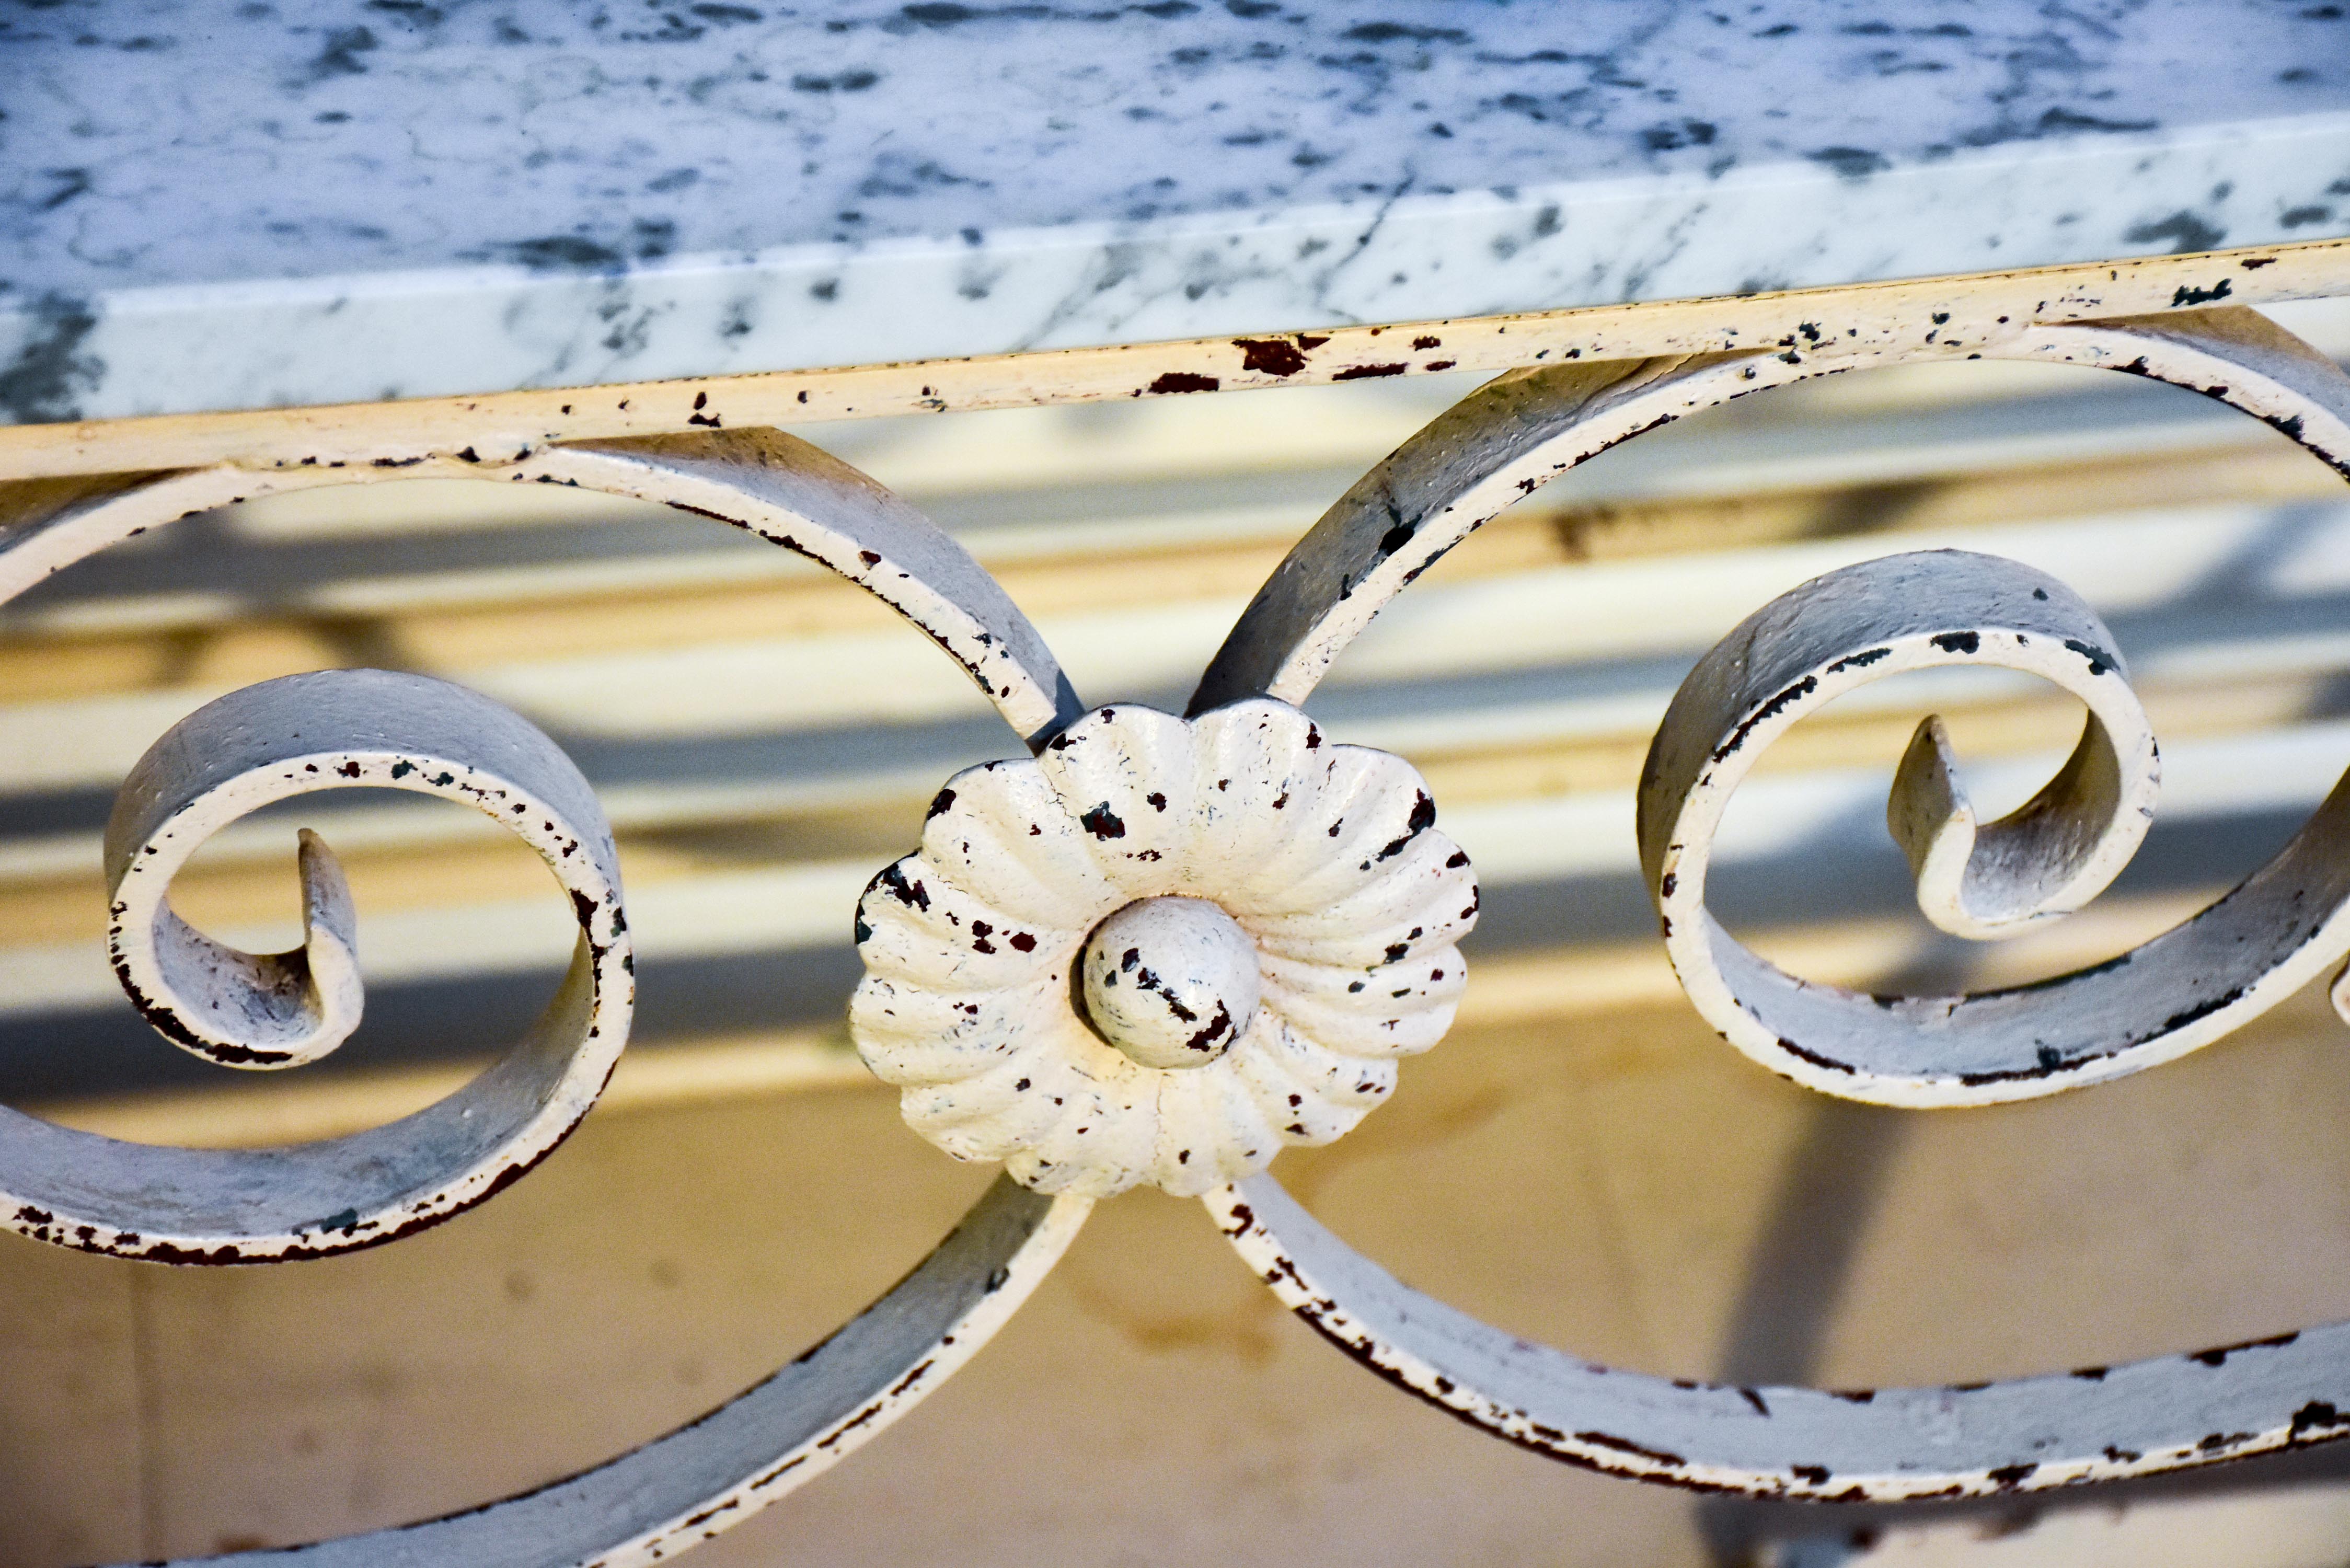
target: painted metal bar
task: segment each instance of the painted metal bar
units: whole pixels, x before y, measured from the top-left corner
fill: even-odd
[[[1731,351],[1757,345],[1799,348],[1827,337],[1964,355],[1969,340],[2017,325],[2189,309],[2222,299],[2246,305],[2350,294],[2350,240],[2319,242],[1891,283],[1477,317],[858,367],[622,384],[577,390],[500,392],[387,402],[0,427],[0,479],[30,479],[233,462],[250,467],[353,464],[571,441],[857,420],[889,415],[1160,397],[1457,370],[1499,372],[1539,362]]]

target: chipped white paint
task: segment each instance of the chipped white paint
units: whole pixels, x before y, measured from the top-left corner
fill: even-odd
[[[1701,903],[1711,836],[1753,754],[1804,712],[1877,675],[1937,664],[1990,662],[2038,674],[2082,698],[2090,716],[2074,756],[2027,805],[1980,826],[1955,780],[1939,723],[1922,723],[1899,769],[1887,820],[1917,871],[1920,906],[1942,928],[1975,939],[1998,937],[2074,910],[2108,883],[2142,838],[2158,788],[2155,745],[2106,628],[2063,585],[2012,562],[1953,552],[1897,556],[1828,574],[1762,608],[1703,659],[1677,697],[1643,770],[1638,838],[1669,952],[1694,1002],[1733,1043],[1786,1075],[1829,1093],[1903,1105],[1974,1104],[2051,1093],[2166,1061],[2243,1024],[2350,952],[2350,780],[2271,864],[2199,917],[2116,961],[2025,989],[1967,997],[1874,999],[1796,981],[1722,934]],[[1617,1371],[1517,1338],[1406,1288],[1350,1249],[1262,1174],[1205,1198],[1229,1239],[1281,1299],[1350,1355],[1426,1400],[1520,1445],[1593,1469],[1695,1488],[1814,1499],[1898,1501],[2054,1487],[2189,1467],[2350,1434],[2350,1324],[2123,1366],[1987,1384],[1890,1390],[1729,1387]],[[1343,497],[1273,575],[1207,671],[1195,709],[1262,691],[1301,701],[1381,607],[1486,518],[1597,452],[1696,410],[1806,377],[1929,354],[1822,343],[1764,351],[1525,370],[1499,379],[1432,423]],[[2192,317],[2027,327],[1965,343],[1968,354],[2099,365],[2184,385],[2258,417],[2350,474],[2350,377],[2251,312],[2217,309]],[[2350,1017],[2350,974],[2335,1000]]]
[[[1950,555],[1930,568],[1878,561],[1827,576],[1759,611],[1694,670],[1657,737],[1641,787],[1641,856],[1676,968],[1698,1007],[1734,1044],[1786,1075],[1826,1093],[1901,1106],[1981,1104],[2034,1096],[2137,1071],[2221,1038],[2350,953],[2350,874],[2332,847],[2350,833],[2350,791],[2338,789],[2291,845],[2225,900],[2120,960],[2019,992],[1880,1000],[1787,977],[1728,938],[1702,911],[1703,866],[1721,807],[1755,749],[1811,705],[1883,673],[1935,663],[1990,661],[2038,673],[2083,697],[2093,716],[2073,760],[2024,811],[1977,832],[1928,725],[1905,759],[1887,818],[1918,872],[1920,907],[1947,930],[1992,938],[2061,916],[2100,891],[2139,843],[2156,787],[2153,742],[2102,626],[2062,585],[1987,557]],[[1561,472],[1646,430],[1774,385],[1944,352],[1823,338],[1815,347],[1528,369],[1497,379],[1433,422],[1352,488],[1276,569],[1215,658],[1192,701],[1201,707],[1255,690],[1302,701],[1381,607],[1483,521]],[[2328,358],[2252,312],[2225,308],[2164,317],[2023,326],[1964,343],[1967,355],[2105,367],[2186,387],[2261,419],[2337,470],[2350,474],[2350,379]]]
[[[262,1070],[302,1065],[331,1052],[359,1026],[363,1008],[355,909],[339,865],[322,837],[301,829],[296,864],[304,893],[305,946],[282,955],[255,955],[226,947],[184,923],[168,905],[169,883],[206,839],[255,810],[319,791],[369,787],[431,794],[471,805],[538,850],[581,916],[582,940],[615,950],[615,975],[625,976],[629,954],[609,831],[585,780],[544,734],[504,708],[444,680],[366,670],[292,676],[243,689],[202,708],[164,734],[135,765],[118,795],[104,846],[112,911],[109,953],[126,991],[158,1031],[192,1052],[224,1065]],[[599,1043],[586,1098],[591,1100],[625,1036],[629,984],[621,981],[610,1015],[593,1022]]]
[[[224,1066],[265,1070],[309,1064],[332,1052],[358,1028],[363,1012],[364,989],[359,968],[356,912],[341,866],[322,837],[307,827],[298,830],[296,867],[303,896],[304,945],[284,954],[255,955],[220,944],[183,921],[167,906],[167,882],[200,840],[182,822],[156,850],[172,852],[171,861],[140,858],[143,846],[130,846],[120,854],[120,879],[111,890],[117,912],[109,952],[121,982],[167,1039]]]
[[[1349,489],[1275,569],[1216,654],[1191,701],[1194,711],[1257,692],[1302,702],[1379,610],[1442,556],[1492,517],[1567,471],[1642,432],[1779,386],[1892,363],[1991,358],[2094,365],[2185,386],[2269,422],[2336,469],[2350,473],[2350,379],[2331,360],[2250,309],[2222,308],[2153,317],[2054,323],[1980,324],[1962,336],[1934,326],[1879,336],[1853,326],[1848,341],[1814,327],[1753,349],[1524,366],[1489,383],[1426,426]]]
[[[816,1352],[699,1422],[571,1480],[464,1515],[302,1549],[315,1563],[632,1565],[664,1560],[786,1492],[909,1408],[992,1334],[1066,1246],[1094,1198],[1144,1180],[1197,1194],[1282,1299],[1368,1366],[1465,1419],[1571,1463],[1675,1484],[1795,1497],[1903,1499],[2039,1488],[2184,1467],[2350,1434],[2350,1324],[2126,1366],[1987,1385],[1878,1392],[1721,1387],[1609,1371],[1508,1335],[1399,1286],[1299,1209],[1262,1169],[1279,1146],[1339,1137],[1393,1087],[1396,1059],[1441,1037],[1465,981],[1455,942],[1475,920],[1476,887],[1417,774],[1391,755],[1326,742],[1296,704],[1381,607],[1488,516],[1598,451],[1696,410],[1807,377],[1908,358],[1968,355],[2096,364],[2187,386],[2250,412],[2350,472],[2350,379],[2249,312],[2221,310],[2137,320],[1900,323],[1843,339],[1804,327],[1769,348],[1516,370],[1435,422],[1349,492],[1268,582],[1208,671],[1187,719],[1124,705],[1087,713],[1034,629],[977,564],[892,495],[806,444],[758,431],[556,448],[522,437],[347,470],[219,468],[17,488],[0,526],[0,598],[130,534],[263,490],[427,473],[603,488],[721,517],[826,564],[889,603],[960,663],[1038,756],[958,774],[935,805],[920,852],[882,872],[860,903],[858,1045],[924,1133],[961,1158],[1004,1159],[1008,1172],[926,1264]],[[2350,787],[2337,790],[2295,841],[2228,899],[2118,961],[2011,994],[1879,1001],[1794,981],[1722,936],[1702,907],[1710,834],[1755,753],[1808,709],[1879,674],[1985,661],[2035,673],[2080,696],[2090,716],[2074,757],[2023,809],[1979,824],[1930,718],[1904,756],[1887,817],[1942,929],[1989,940],[2064,916],[2105,888],[2141,840],[2158,786],[2154,742],[2104,627],[2063,585],[1991,557],[1942,554],[1874,562],[1809,583],[1757,613],[1693,674],[1659,734],[1642,788],[1640,846],[1674,962],[1698,1004],[1742,1049],[1825,1091],[1903,1104],[1966,1104],[2052,1092],[2161,1062],[2235,1028],[2350,952]],[[436,681],[348,670],[240,691],[169,736],[127,787],[107,843],[120,972],[158,1025],[188,1047],[241,1066],[289,1065],[330,1051],[358,1018],[357,924],[326,846],[302,842],[307,940],[296,953],[242,955],[180,925],[162,896],[171,872],[205,834],[248,808],[324,783],[457,791],[463,779],[550,859],[581,912],[580,958],[547,1020],[501,1067],[422,1115],[339,1144],[254,1153],[133,1147],[0,1112],[0,1190],[43,1192],[5,1221],[50,1241],[182,1261],[238,1262],[368,1244],[445,1216],[526,1170],[586,1109],[625,1027],[627,948],[608,835],[569,763],[511,713]],[[163,1222],[137,1233],[62,1220],[147,1203]],[[328,1210],[323,1195],[348,1191],[411,1208]]]
[[[2049,784],[2004,819],[1979,827],[1956,780],[1939,718],[1924,721],[1899,765],[1887,809],[1888,828],[1912,861],[1921,909],[1945,930],[1981,940],[2012,936],[2075,910],[2108,886],[2138,847],[2153,817],[2158,772],[2154,737],[2106,626],[2065,585],[2012,560],[1940,550],[1885,557],[1825,575],[1771,602],[1718,643],[1684,680],[1651,748],[1639,798],[1639,839],[1669,955],[1693,1003],[1726,1039],[1775,1071],[1839,1096],[1901,1105],[1979,1104],[2122,1075],[2171,1055],[2187,1019],[2177,991],[2127,961],[2059,984],[1977,998],[1898,999],[1863,995],[1789,977],[1743,947],[1708,913],[1703,900],[1714,842],[1731,796],[1771,742],[1835,698],[1879,678],[1931,667],[1986,665],[2034,673],[2078,697],[2088,711],[2080,742]]]
[[[609,1462],[489,1506],[313,1544],[183,1560],[206,1563],[299,1564],[299,1568],[649,1568],[714,1537],[813,1480],[904,1416],[976,1354],[1022,1305],[1075,1238],[1091,1206],[1079,1198],[1045,1199],[999,1179],[929,1257],[891,1290],[824,1341],[722,1407]]]
[[[1031,761],[989,763],[956,775],[933,805],[920,851],[882,871],[859,904],[858,942],[868,971],[851,1006],[852,1034],[876,1075],[900,1086],[909,1124],[959,1159],[1003,1159],[1014,1179],[1037,1189],[1104,1197],[1144,1181],[1189,1196],[1263,1168],[1284,1144],[1326,1144],[1350,1129],[1394,1088],[1397,1057],[1429,1049],[1449,1027],[1466,977],[1455,941],[1474,925],[1478,893],[1466,856],[1434,828],[1435,807],[1417,773],[1392,754],[1326,742],[1311,721],[1288,704],[1259,697],[1184,720],[1131,704],[1102,709],[1074,723]]]
[[[1938,928],[1970,940],[2000,940],[2074,910],[2105,889],[2136,850],[2151,818],[2160,776],[2150,727],[2117,664],[2116,687],[2090,687],[2097,701],[2072,759],[2035,798],[1985,829],[1958,776],[1955,754],[1939,714],[1922,720],[1897,770],[1887,809],[1887,827],[1910,861],[1920,910]],[[1979,661],[2038,673],[2082,696],[2080,676],[2091,662],[2068,646],[2053,657],[2045,639],[2035,644],[2027,633],[1990,630],[1979,633]],[[2118,742],[2096,709],[2117,710],[2131,726]],[[1962,638],[1932,644],[1938,653],[1964,658]],[[1908,556],[1933,584],[1932,563]],[[1867,566],[1890,568],[1898,558]]]
[[[595,1101],[625,1040],[634,988],[615,850],[591,789],[547,738],[506,709],[447,683],[377,671],[328,671],[233,692],[160,741],[124,784],[106,841],[114,919],[109,950],[131,997],[168,1039],[233,1066],[289,1066],[328,1052],[355,1024],[361,999],[348,963],[357,937],[330,855],[317,847],[301,855],[310,939],[297,956],[240,954],[184,927],[163,901],[171,874],[209,834],[259,805],[317,789],[374,785],[445,794],[485,809],[540,850],[577,909],[583,931],[569,975],[541,1019],[504,1060],[459,1092],[402,1121],[323,1144],[251,1152],[133,1145],[59,1127],[0,1107],[0,1225],[61,1245],[172,1262],[240,1263],[371,1246],[434,1223],[492,1195],[552,1152]],[[230,467],[22,486],[0,518],[0,603],[99,549],[218,505],[276,491],[426,475],[600,488],[717,515],[831,567],[889,603],[955,659],[1023,734],[1044,732],[1078,711],[1075,697],[1029,623],[968,554],[882,487],[801,441],[760,431],[515,454],[503,464],[470,450],[454,460],[248,472]]]
[[[1082,965],[1084,1013],[1102,1037],[1142,1067],[1170,1069],[1202,1066],[1221,1057],[1237,1038],[1232,1021],[1255,1017],[1262,992],[1255,943],[1232,918],[1215,904],[1198,898],[1169,896],[1137,899],[1103,921],[1085,946]]]
[[[483,809],[541,851],[577,910],[583,931],[570,975],[538,1026],[502,1062],[423,1113],[342,1139],[276,1149],[191,1149],[116,1142],[0,1108],[0,1222],[51,1243],[171,1262],[273,1262],[391,1241],[489,1197],[554,1149],[597,1097],[624,1042],[633,984],[616,855],[593,792],[552,742],[507,709],[445,682],[382,671],[344,670],[294,677],[235,691],[172,729],[124,784],[106,838],[117,965],[133,996],[169,1039],[231,1066],[289,1066],[325,1054],[350,1032],[363,1003],[352,965],[361,937],[331,853],[315,836],[299,839],[307,940],[296,953],[252,956],[214,943],[176,919],[164,898],[171,874],[209,834],[252,809],[319,788],[386,787],[441,794]],[[809,1353],[717,1410],[604,1466],[482,1510],[309,1546],[234,1554],[233,1560],[447,1568],[646,1564],[663,1561],[789,1493],[915,1406],[991,1337],[1058,1258],[1089,1208],[999,1182],[930,1258],[868,1310]],[[899,499],[812,447],[770,431],[544,452],[250,472],[229,467],[23,486],[0,500],[0,602],[105,546],[214,506],[273,491],[426,475],[600,488],[720,517],[831,567],[889,604],[964,669],[1019,733],[1043,738],[1082,711],[1033,627],[971,557]]]
[[[305,834],[299,849],[309,941],[292,953],[259,957],[223,946],[177,919],[165,898],[172,876],[211,835],[256,807],[323,790],[379,786],[461,799],[498,821],[540,853],[574,909],[580,930],[567,978],[542,1017],[504,1060],[434,1106],[399,1122],[325,1142],[253,1152],[139,1146],[66,1130],[9,1112],[0,1116],[0,1221],[38,1241],[159,1262],[226,1263],[314,1256],[377,1244],[421,1230],[493,1195],[558,1147],[596,1100],[626,1040],[634,1001],[633,968],[612,837],[588,784],[553,742],[516,715],[463,689],[419,676],[357,670],[296,676],[246,688],[203,708],[165,734],[136,766],[119,796],[105,844],[113,911],[109,950],[129,996],[164,1037],[224,1065],[262,1068],[296,1065],[329,1052],[358,1024],[362,1004],[350,896],[325,844]]]
[[[1928,1500],[2041,1490],[2176,1469],[2350,1436],[2350,1324],[2180,1355],[1991,1383],[1884,1389],[1728,1386],[1604,1367],[1491,1326],[1400,1283],[1322,1226],[1265,1174],[1207,1196],[1206,1207],[1238,1251],[1284,1303],[1350,1356],[1431,1404],[1528,1449],[1597,1471],[1701,1490],[1832,1501]]]
[[[1527,314],[1347,326],[1321,321],[1310,330],[855,365],[846,369],[632,381],[578,390],[515,390],[392,401],[0,426],[0,472],[30,478],[233,462],[250,468],[353,465],[577,442],[923,413],[1154,398],[1447,371],[1493,374],[1534,364],[1733,351],[1765,343],[1794,350],[1821,337],[1909,355],[1968,350],[2017,322],[2058,322],[2156,313],[2220,296],[2249,305],[2350,294],[2350,241],[2321,241],[2221,253],[2159,256],[1847,286],[1606,305]]]

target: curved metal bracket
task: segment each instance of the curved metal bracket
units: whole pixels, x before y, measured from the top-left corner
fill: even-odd
[[[514,1054],[446,1100],[400,1122],[327,1144],[255,1151],[163,1148],[120,1143],[0,1109],[1,1224],[56,1243],[180,1263],[271,1261],[379,1244],[489,1198],[560,1143],[595,1100],[623,1043],[632,984],[616,854],[591,791],[555,745],[515,713],[445,682],[379,671],[329,671],[246,688],[192,717],[161,741],[126,783],[107,837],[116,960],[134,999],[174,1042],[234,1065],[291,1065],[333,1048],[359,1004],[344,961],[357,940],[331,856],[313,838],[301,852],[311,940],[296,957],[235,954],[179,923],[162,898],[172,873],[215,827],[262,804],[325,787],[382,786],[442,794],[489,811],[540,850],[579,908],[584,937],[550,1012]],[[515,1499],[447,1518],[307,1546],[205,1561],[431,1564],[437,1568],[656,1563],[732,1525],[812,1478],[915,1405],[990,1338],[1059,1257],[1090,1208],[998,1182],[925,1263],[860,1316],[795,1364],[708,1416],[610,1463]],[[274,491],[421,475],[568,484],[639,497],[736,524],[829,566],[883,599],[957,660],[1031,746],[1041,745],[1083,709],[1034,628],[969,554],[889,493],[814,448],[773,431],[733,432],[526,452],[504,466],[444,462],[391,469],[200,470],[67,489],[0,529],[0,602],[95,550],[175,519]]]
[[[2090,716],[2074,756],[2033,800],[2001,823],[1976,827],[1933,720],[1922,726],[1898,774],[1887,822],[1918,872],[1921,905],[1947,929],[1982,938],[2064,914],[2105,888],[2142,838],[2157,784],[2155,743],[2101,622],[2062,585],[2009,561],[1949,551],[1882,559],[1814,580],[1758,611],[1703,659],[1677,696],[1643,770],[1638,837],[1669,951],[1695,1005],[1732,1044],[1775,1071],[1829,1094],[1901,1106],[1972,1105],[2028,1097],[2121,1075],[2194,1050],[2259,1015],[2350,950],[2350,777],[2272,863],[2197,918],[2114,961],[2028,988],[1959,998],[1872,998],[1786,976],[1729,938],[1702,906],[1709,841],[1731,791],[1769,739],[1841,691],[1900,669],[1983,660],[2041,674],[2083,699]],[[2350,1434],[2350,1324],[2123,1366],[1978,1386],[1848,1392],[1722,1387],[1600,1368],[1507,1334],[1397,1284],[1259,1175],[1202,1199],[1228,1237],[1281,1299],[1360,1362],[1461,1417],[1558,1459],[1690,1488],[1828,1500],[1949,1498],[2178,1469]],[[1922,356],[1876,347],[1830,357],[1761,352],[1537,369],[1502,378],[1432,423],[1353,488],[1293,550],[1234,628],[1192,700],[1199,709],[1261,690],[1298,703],[1387,602],[1485,519],[1596,452],[1699,409],[1811,376]],[[2253,414],[2350,477],[2350,376],[2248,309],[2020,329],[1969,355],[2099,366],[2182,385]],[[2350,1018],[2350,971],[2334,996]]]

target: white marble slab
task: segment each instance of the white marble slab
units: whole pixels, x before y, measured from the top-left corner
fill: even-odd
[[[55,0],[0,15],[0,423],[320,403],[1397,321],[1958,272],[2350,234],[2350,17],[2315,0],[1830,0],[1685,4],[1671,0],[1229,0],[530,5],[513,0],[226,5],[218,0]]]

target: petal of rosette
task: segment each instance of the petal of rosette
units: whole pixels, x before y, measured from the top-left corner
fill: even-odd
[[[1263,961],[1263,1002],[1291,1025],[1328,1048],[1355,1056],[1379,1057],[1419,1054],[1431,1047],[1449,1030],[1465,985],[1465,964],[1455,947],[1445,946],[1359,972],[1267,956]]]
[[[1261,1012],[1232,1052],[1204,1069],[1169,1076],[1169,1086],[1160,1102],[1160,1126],[1153,1180],[1171,1193],[1189,1197],[1263,1169],[1284,1142],[1241,1075],[1236,1058],[1249,1050],[1248,1039],[1256,1030],[1278,1025]]]
[[[983,891],[986,900],[1016,919],[1082,934],[1127,898],[1091,855],[1044,771],[1033,760],[983,763],[955,775],[933,803],[924,826],[922,855],[945,878],[962,888]]]
[[[1024,1030],[1011,1052],[962,1082],[910,1087],[901,1097],[901,1111],[910,1127],[959,1159],[1003,1159],[1042,1142],[1075,1106],[1088,1103],[1091,1084],[1072,1062],[1064,1039],[1051,1025]]]
[[[916,854],[888,867],[870,882],[858,907],[858,941],[869,971],[949,993],[996,990],[1024,985],[1057,963],[1065,963],[1068,950],[1083,933],[1024,926],[991,899],[983,899],[940,875],[926,856]]]
[[[1417,771],[1400,758],[1362,747],[1325,744],[1321,766],[1304,821],[1293,828],[1291,840],[1259,865],[1247,868],[1231,890],[1237,907],[1266,914],[1298,913],[1320,909],[1357,890],[1435,822],[1434,806]]]
[[[1074,723],[1039,753],[1038,763],[1078,831],[1076,836],[1104,873],[1132,898],[1170,892],[1186,886],[1193,805],[1192,726],[1182,720],[1148,708],[1124,705],[1102,708]]]
[[[1265,951],[1301,961],[1358,970],[1402,956],[1393,950],[1424,950],[1460,940],[1474,925],[1478,910],[1477,886],[1466,855],[1440,835],[1430,832],[1420,836],[1378,877],[1330,905],[1294,913],[1247,917],[1246,924]]]
[[[1193,722],[1193,876],[1195,884],[1232,893],[1287,845],[1321,791],[1326,754],[1332,750],[1315,725],[1301,711],[1277,701],[1259,698],[1212,711]]]
[[[1276,1026],[1253,1030],[1249,1049],[1235,1061],[1234,1075],[1284,1143],[1312,1146],[1328,1143],[1350,1130],[1391,1091],[1395,1080],[1393,1064],[1347,1059],[1276,1017],[1263,1021]]]
[[[1119,1060],[1096,1077],[1079,1067],[1072,1070],[1075,1084],[1064,1113],[1040,1138],[1006,1159],[1006,1170],[1015,1179],[1039,1191],[1093,1197],[1110,1196],[1149,1178],[1157,1130],[1158,1074]]]
[[[879,1079],[903,1086],[961,1083],[1026,1051],[1037,1036],[1035,1021],[1045,1014],[1056,992],[1066,990],[1066,979],[1055,975],[1026,986],[993,992],[941,992],[879,975],[868,975],[851,999],[851,1029],[862,1058]]]

